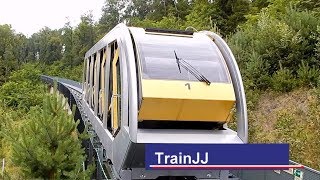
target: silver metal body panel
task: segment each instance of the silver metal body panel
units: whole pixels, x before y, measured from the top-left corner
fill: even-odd
[[[238,135],[244,143],[248,143],[248,123],[247,110],[245,93],[241,75],[236,61],[234,56],[232,52],[226,43],[221,37],[214,33],[209,31],[204,31],[200,32],[203,33],[207,35],[211,38],[212,38],[214,42],[218,47],[224,58],[228,67],[229,71],[232,81],[236,97],[237,119],[237,133]]]
[[[128,150],[131,143],[129,136],[129,131],[128,133],[129,128],[127,127],[122,127],[118,134],[115,138],[113,142],[112,149],[113,147],[113,157],[112,161],[115,169],[117,172],[117,174],[121,174],[120,173],[124,164],[125,159],[128,153]]]
[[[225,172],[229,173],[229,171],[223,170],[177,170],[157,170],[153,171],[149,170],[145,170],[144,168],[134,168],[133,170],[132,168],[132,173],[131,175],[132,179],[155,179],[160,176],[194,176],[198,179],[222,179],[221,176],[221,175],[225,174]]]
[[[112,143],[114,138],[113,138],[111,133],[106,129],[104,128],[102,123],[99,118],[95,116],[93,111],[83,99],[82,102],[82,103],[85,110],[87,116],[90,120],[91,125],[92,125],[96,132],[103,146],[104,148],[105,146],[106,153],[108,158],[112,159],[113,152],[113,148],[111,148],[113,143]]]
[[[108,45],[115,40],[117,40],[117,43],[120,50],[120,54],[119,54],[121,78],[122,81],[121,86],[121,127],[119,132],[115,138],[113,138],[110,132],[106,129],[106,125],[101,122],[97,117],[93,118],[94,123],[98,130],[97,134],[102,141],[104,147],[105,147],[107,156],[114,163],[114,167],[116,171],[120,172],[126,156],[127,150],[131,142],[136,142],[137,120],[137,97],[136,88],[137,90],[136,78],[135,61],[133,47],[128,27],[123,24],[119,24],[106,35],[87,52],[85,57],[88,57],[97,52]],[[108,66],[109,62],[106,62],[107,65],[106,70],[106,80],[109,79],[109,73],[110,69]],[[105,89],[109,89],[109,84],[105,82]],[[130,118],[129,124],[131,128],[128,127],[128,122]],[[109,96],[106,94],[106,98]],[[104,123],[107,121],[104,119]],[[108,101],[108,99],[104,100]]]
[[[180,143],[203,144],[209,144],[232,143],[243,143],[241,139],[238,137],[236,132],[229,129],[223,130],[193,130],[173,129],[169,130],[157,129],[138,129],[138,143]]]

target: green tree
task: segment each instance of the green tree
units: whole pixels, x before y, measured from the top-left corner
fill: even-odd
[[[3,58],[3,56],[6,50],[6,47],[9,45],[13,46],[15,35],[14,30],[12,30],[10,25],[6,24],[2,25],[0,25],[0,58]]]
[[[194,3],[190,13],[186,17],[187,21],[186,24],[195,28],[198,30],[209,30],[213,28],[213,24],[211,15],[214,13],[215,9],[213,7],[212,9],[212,4],[206,0],[196,0]]]
[[[81,21],[77,27],[75,29],[72,38],[73,36],[73,44],[74,42],[73,50],[74,58],[73,65],[77,66],[83,62],[83,59],[85,54],[95,43],[96,35],[93,17],[94,16],[90,13],[82,16],[81,17]]]
[[[250,1],[246,0],[218,0],[214,1],[200,0],[195,0],[193,4],[191,11],[186,17],[187,21],[187,26],[192,26],[199,30],[204,30],[202,29],[210,30],[217,26],[221,34],[225,36],[236,31],[237,26],[242,23],[246,20],[245,16],[249,11],[250,5]]]
[[[260,12],[262,8],[263,8],[267,7],[270,3],[270,1],[266,0],[253,0],[251,4],[250,5],[250,14],[256,14]]]
[[[132,0],[126,9],[123,17],[125,18],[127,23],[134,26],[142,24],[144,27],[151,22],[156,23],[161,21],[167,18],[172,19],[177,19],[180,21],[185,21],[186,17],[190,12],[191,6],[191,1],[185,0],[154,0],[156,1],[150,0],[145,1],[141,0]],[[169,25],[164,25],[167,26]],[[150,27],[152,26],[147,26]],[[174,28],[177,29],[179,28]]]
[[[18,63],[14,54],[14,50],[12,46],[12,45],[9,44],[6,48],[5,51],[4,56],[3,54],[4,62],[5,71],[4,75],[7,77],[9,76],[10,72],[16,69]]]
[[[228,39],[231,46],[241,68],[245,75],[245,81],[255,83],[244,83],[250,84],[250,88],[260,88],[264,89],[270,86],[271,82],[274,89],[279,90],[290,91],[296,84],[292,82],[297,75],[300,77],[303,76],[313,82],[304,82],[299,84],[303,85],[308,84],[315,84],[314,76],[317,74],[314,70],[320,67],[317,58],[317,45],[319,34],[316,28],[320,26],[319,16],[312,11],[308,11],[297,8],[300,0],[292,0],[288,1],[280,0],[272,0],[268,7],[262,9],[260,13],[247,16],[248,20],[245,24],[241,25],[237,32]],[[251,68],[257,66],[257,71],[263,75],[259,77]],[[301,65],[304,61],[310,68],[304,68],[301,72]],[[283,86],[290,86],[290,88],[282,87]],[[255,55],[251,56],[254,51]]]
[[[166,17],[170,14],[171,15],[174,13],[175,9],[175,1],[171,0],[155,0],[150,4],[152,9],[151,10],[146,17],[148,19],[156,21],[159,21],[165,17]]]
[[[104,5],[102,9],[102,15],[97,25],[98,33],[98,39],[102,38],[105,34],[111,30],[116,25],[124,20],[125,12],[124,14],[126,4],[128,4],[128,0],[107,0]]]
[[[14,31],[15,30],[12,30],[10,25],[0,25],[0,85],[6,81],[9,76],[11,71],[15,70],[17,67],[17,61],[16,50],[17,52],[16,45],[16,35]]]
[[[17,34],[15,37],[16,46],[15,48],[15,52],[19,67],[22,63],[26,63],[27,62],[28,48],[28,39],[25,35],[21,34]]]
[[[90,175],[90,170],[82,171],[82,164],[85,159],[84,151],[81,147],[81,142],[78,137],[77,130],[77,123],[75,123],[73,114],[71,115],[64,109],[66,104],[61,95],[57,94],[56,89],[52,95],[46,95],[43,102],[43,108],[37,107],[32,108],[28,114],[25,122],[16,133],[9,133],[7,136],[12,144],[12,160],[15,165],[19,166],[27,178],[61,179],[81,179],[85,178],[89,179]]]
[[[31,38],[31,45],[30,50],[32,50],[35,52],[29,52],[31,59],[33,55],[35,55],[35,59],[39,58],[39,60],[48,64],[50,64],[62,58],[62,42],[61,31],[59,30],[53,30],[49,29],[51,28],[45,27],[38,32],[32,35]],[[37,56],[38,53],[38,58]]]
[[[70,25],[70,21],[68,21],[64,26],[62,30],[63,31],[62,40],[64,48],[63,51],[63,61],[67,63],[66,64],[71,66],[72,67],[74,63],[74,54],[73,50],[74,44],[74,34],[72,26]]]
[[[27,39],[27,55],[26,60],[27,62],[31,62],[36,60],[36,55],[38,51],[36,42],[37,44],[36,39],[36,34],[33,34],[32,36]]]
[[[132,0],[130,4],[128,6],[125,12],[126,16],[126,18],[131,18],[133,17],[138,19],[141,20],[145,19],[147,15],[151,12],[152,12],[153,8],[152,5],[154,1],[152,0],[145,0],[147,1],[141,0]]]

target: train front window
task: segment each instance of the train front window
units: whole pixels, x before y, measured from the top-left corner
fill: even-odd
[[[150,34],[146,34],[138,39],[139,50],[142,68],[142,79],[156,79],[177,80],[196,81],[200,81],[191,71],[185,68],[179,68],[175,55],[175,54],[190,65],[199,72],[207,79],[211,82],[226,83],[230,82],[227,72],[227,68],[222,57],[219,53],[218,47],[208,38],[203,36],[199,36],[196,38],[189,37],[169,36],[154,35]]]

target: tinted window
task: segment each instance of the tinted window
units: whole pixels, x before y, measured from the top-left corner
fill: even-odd
[[[211,82],[229,82],[226,66],[216,45],[208,38],[203,36],[199,36],[196,38],[185,37],[169,36],[165,36],[146,34],[144,36],[138,37],[138,43],[142,69],[142,78],[147,79],[165,79],[178,80],[199,81],[188,71],[181,67],[181,73],[180,73],[175,56],[174,51],[176,52],[177,56],[185,61],[206,77]]]

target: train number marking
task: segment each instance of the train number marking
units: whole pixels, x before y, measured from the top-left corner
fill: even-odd
[[[187,86],[189,90],[191,89],[191,85],[188,83],[186,83],[185,86]]]

